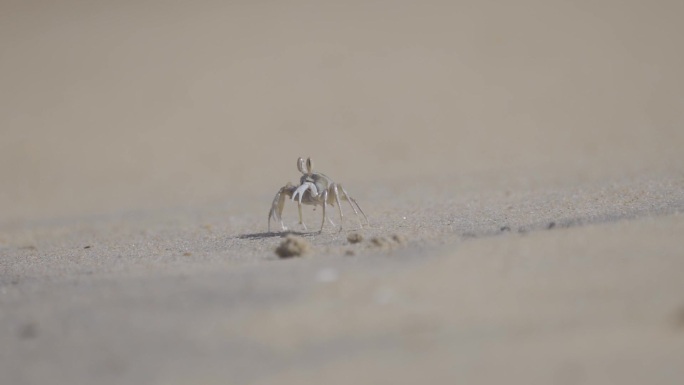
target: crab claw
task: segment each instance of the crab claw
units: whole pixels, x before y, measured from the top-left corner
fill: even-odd
[[[292,196],[293,201],[297,200],[301,205],[302,199],[307,190],[310,190],[311,197],[315,197],[318,196],[318,190],[313,182],[304,182],[295,190]]]

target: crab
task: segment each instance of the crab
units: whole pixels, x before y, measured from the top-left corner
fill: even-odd
[[[326,216],[326,205],[333,206],[337,205],[340,216],[340,231],[342,231],[342,223],[343,215],[340,202],[344,200],[348,202],[359,220],[359,227],[364,228],[358,213],[362,214],[367,225],[369,225],[368,219],[354,198],[351,197],[341,184],[335,182],[325,174],[313,172],[313,166],[311,158],[304,159],[300,157],[297,161],[297,168],[303,175],[300,179],[300,185],[295,185],[289,182],[278,191],[273,200],[268,217],[268,231],[271,232],[271,220],[279,221],[283,231],[288,231],[283,222],[282,217],[286,197],[298,203],[299,223],[306,231],[306,227],[302,219],[302,205],[311,205],[315,208],[322,205],[322,223],[318,233],[322,232],[327,218],[332,226],[336,226],[332,219]]]

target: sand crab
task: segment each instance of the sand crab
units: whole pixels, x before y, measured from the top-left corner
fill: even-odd
[[[309,205],[313,205],[314,209],[318,206],[322,206],[322,221],[319,233],[322,232],[326,219],[326,206],[329,205],[333,206],[337,205],[340,216],[340,232],[342,229],[342,221],[343,215],[340,203],[341,199],[348,201],[354,212],[359,220],[360,227],[363,227],[359,216],[359,212],[362,214],[367,224],[369,224],[367,217],[358,204],[339,183],[334,182],[331,178],[321,173],[314,173],[311,158],[307,158],[306,162],[300,157],[297,161],[297,168],[303,175],[300,179],[300,184],[296,185],[289,183],[280,189],[274,197],[268,218],[268,231],[270,232],[271,219],[280,222],[282,230],[287,230],[282,219],[282,214],[286,197],[290,197],[294,201],[298,202],[299,220],[299,224],[306,228],[302,220],[302,204]],[[335,226],[331,219],[327,217],[331,224]]]

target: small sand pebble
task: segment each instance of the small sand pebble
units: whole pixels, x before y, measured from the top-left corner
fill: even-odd
[[[389,237],[375,237],[370,239],[371,246],[385,250],[390,249],[396,246],[404,246],[409,242],[406,236],[399,234],[394,234]]]
[[[356,255],[356,252],[354,250],[350,249],[349,249],[345,251],[344,255],[348,256],[352,256]]]
[[[275,250],[277,255],[282,258],[288,258],[302,255],[307,253],[310,249],[310,244],[305,239],[296,236],[288,235]]]
[[[406,245],[408,242],[408,240],[406,236],[399,234],[394,234],[391,239],[399,245]]]
[[[184,251],[183,256],[190,256],[193,254],[190,252],[185,252]]]
[[[376,247],[382,249],[387,249],[391,248],[392,244],[392,242],[386,238],[384,237],[374,237],[370,239],[370,242],[373,247]]]
[[[349,243],[354,244],[358,243],[363,241],[363,237],[360,233],[354,232],[349,234],[348,233],[347,239]]]

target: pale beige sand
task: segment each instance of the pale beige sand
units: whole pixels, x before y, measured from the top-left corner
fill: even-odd
[[[0,22],[0,384],[229,383],[483,383],[678,384],[684,382],[684,213],[684,67],[682,2],[566,1],[527,1],[494,5],[475,2],[247,2],[196,1],[185,5],[159,1],[92,4],[71,0],[64,2],[3,2]],[[313,156],[317,168],[345,184],[371,218],[362,243],[350,246],[345,237],[358,226],[347,206],[343,233],[328,227],[322,235],[303,233],[313,250],[306,258],[279,260],[273,252],[282,234],[266,232],[266,214],[276,189],[297,178],[296,157]],[[409,243],[385,249],[372,246],[368,239],[403,235]],[[320,211],[305,211],[308,228],[318,228]],[[284,216],[289,227],[296,225],[296,210],[289,205]]]

